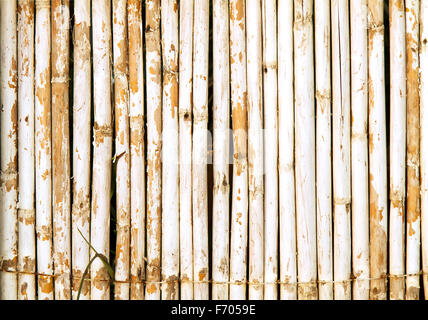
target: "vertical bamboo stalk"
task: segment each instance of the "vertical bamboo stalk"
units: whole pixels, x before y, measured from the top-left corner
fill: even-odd
[[[91,19],[90,0],[78,0],[74,2],[74,17],[75,21],[74,32],[74,57],[73,100],[74,104],[73,109],[73,193],[72,220],[72,272],[73,276],[72,291],[73,299],[77,298],[80,283],[85,269],[89,262],[90,250],[88,245],[81,235],[80,231],[86,239],[90,239],[90,172],[91,150],[91,57],[90,31]],[[90,299],[90,283],[88,275],[83,284],[80,297],[81,301]]]
[[[351,40],[351,153],[352,157],[351,162],[352,183],[351,181],[352,197],[352,268],[353,274],[356,279],[353,283],[353,299],[360,299],[367,300],[369,297],[369,283],[368,279],[370,274],[369,265],[369,201],[368,178],[368,147],[367,130],[368,108],[368,92],[367,27],[367,0],[361,0],[357,1],[351,1],[350,6]]]
[[[130,250],[130,178],[129,129],[130,129],[128,116],[129,110],[128,70],[127,29],[127,0],[113,0],[113,51],[114,65],[115,133],[116,171],[116,235],[117,239],[116,244],[115,279],[116,280],[114,298],[120,300],[129,300]],[[144,185],[140,184],[138,189],[144,191]],[[144,136],[136,134],[140,139]],[[142,145],[142,140],[137,142]],[[142,127],[140,131],[142,134]]]
[[[141,1],[129,0],[128,6],[129,63],[130,96],[129,101],[130,126],[131,178],[131,276],[131,299],[136,300],[144,299],[144,293],[145,267],[144,263],[145,253],[145,192],[144,129],[144,78],[143,45],[142,6]]]
[[[405,231],[404,227],[405,211],[405,193],[406,187],[405,183],[406,169],[406,94],[406,61],[405,14],[404,1],[390,1],[390,5],[389,9],[390,17],[390,38],[390,118],[390,212],[389,253],[390,291],[390,299],[397,300],[397,299],[404,300],[404,278],[403,276],[405,272],[404,255],[405,244],[404,239]]]
[[[280,279],[281,283],[280,290],[280,299],[297,299],[296,239],[295,196],[294,145],[294,111],[293,58],[293,0],[282,0],[278,2],[278,26],[278,111],[279,161],[279,200],[280,222]]]
[[[213,114],[214,130],[213,134],[214,152],[213,166],[214,174],[213,219],[213,244],[212,248],[213,262],[212,278],[214,282],[212,288],[212,296],[214,300],[227,300],[229,296],[229,288],[228,284],[216,284],[215,281],[228,283],[229,279],[229,176],[229,123],[230,119],[229,100],[230,95],[229,90],[229,22],[228,1],[222,0],[213,0],[213,87]]]
[[[193,44],[194,48],[193,53],[193,143],[192,158],[193,220],[193,241],[194,277],[195,281],[194,288],[194,298],[197,300],[207,300],[209,297],[209,287],[207,281],[209,276],[208,267],[208,226],[207,171],[207,135],[208,113],[208,65],[209,35],[209,0],[202,0],[194,3],[194,21]],[[215,176],[214,189],[219,187],[226,188],[229,182],[222,176],[220,180]],[[213,208],[214,215],[216,215],[216,208]],[[212,202],[215,204],[216,199]]]
[[[192,233],[192,115],[192,105],[193,71],[192,67],[193,49],[193,1],[180,1],[180,43],[179,66],[179,135],[180,187],[180,261],[181,300],[193,300],[193,256]]]
[[[111,5],[110,1],[104,0],[92,0],[93,43],[94,97],[94,129],[92,187],[91,220],[91,245],[108,259],[110,251],[109,244],[110,232],[110,200],[111,178],[112,144],[111,75]],[[110,296],[109,276],[107,270],[100,259],[95,259],[91,266],[91,300],[108,300]]]
[[[145,294],[145,299],[160,299],[160,290],[158,282],[160,281],[161,237],[161,147],[162,109],[161,54],[160,31],[160,0],[151,0],[146,2],[146,61],[147,101],[147,282]],[[132,79],[133,70],[131,60],[130,63],[130,79]],[[130,19],[129,24],[130,31],[133,26]],[[133,0],[138,6],[139,0]],[[136,24],[134,28],[139,28]]]
[[[368,45],[369,107],[369,152],[370,208],[370,276],[372,279],[370,282],[370,299],[375,300],[386,300],[387,245],[387,223],[388,219],[387,198],[386,129],[385,100],[384,45],[383,1],[379,0],[368,0]]]
[[[425,299],[428,300],[428,215],[427,217],[428,210],[428,156],[427,158],[428,146],[427,142],[428,136],[427,130],[428,128],[427,98],[428,81],[427,77],[428,73],[428,53],[427,49],[428,37],[428,27],[427,23],[428,19],[428,1],[422,1],[420,9],[420,37],[421,41],[420,56],[419,55],[420,63],[420,131],[421,136],[420,145],[421,152],[420,156],[421,174],[421,224],[422,260],[423,282],[425,295]]]
[[[0,300],[17,300],[17,250],[18,240],[17,201],[18,197],[17,146],[18,125],[17,98],[17,31],[16,27],[17,17],[17,1],[0,1],[0,45],[0,71],[1,75],[0,98],[1,105],[0,114],[1,129],[0,142],[1,147],[0,160],[0,239],[1,243],[0,248]]]
[[[339,0],[333,0],[331,8],[332,32],[332,78],[333,100],[333,177],[334,233],[334,296],[336,300],[351,300],[351,284],[350,280],[351,272],[351,238],[350,211],[351,197],[350,146],[350,71],[349,14],[349,5],[348,1]],[[321,183],[318,187],[322,188]]]
[[[35,219],[34,196],[35,189],[34,178],[34,66],[34,0],[19,0],[18,5],[18,23],[17,27],[18,31],[18,167],[19,171],[18,192],[18,277],[18,299],[23,300],[34,300],[36,296],[35,271],[36,271],[35,258],[36,251],[35,244]]]
[[[318,277],[321,282],[319,285],[319,300],[329,300],[333,299],[333,285],[331,281],[333,280],[332,227],[332,193],[331,122],[331,69],[330,52],[331,48],[330,43],[331,39],[330,32],[330,0],[315,1],[315,42],[316,108],[316,168],[316,180],[321,187],[317,188],[317,239],[318,261]]]
[[[179,298],[178,284],[179,266],[179,187],[178,157],[179,155],[178,148],[178,78],[177,74],[178,70],[178,2],[175,0],[161,0],[161,14],[163,74],[162,117],[163,128],[162,135],[163,146],[162,149],[162,263],[162,300],[175,300]]]
[[[246,297],[247,264],[248,216],[248,178],[247,155],[247,101],[245,31],[246,26],[245,9],[245,2],[238,0],[231,0],[229,3],[230,21],[230,82],[232,113],[233,139],[233,176],[232,199],[231,231],[230,248],[230,300],[244,300]]]
[[[420,269],[420,198],[419,163],[420,114],[419,105],[419,4],[418,0],[405,1],[406,9],[406,51],[407,63],[406,67],[407,79],[407,165],[407,199],[406,203],[407,207],[406,242],[406,272],[408,275],[417,274]],[[406,277],[406,300],[419,300],[419,275]]]
[[[295,135],[296,147],[295,151],[296,189],[297,238],[298,258],[298,299],[317,299],[317,285],[316,228],[315,159],[315,134],[314,103],[314,76],[313,53],[313,31],[312,27],[313,13],[313,0],[294,0],[294,44],[295,70],[294,74],[295,92]]]
[[[53,0],[52,5],[52,114],[52,134],[53,140],[52,151],[53,217],[53,236],[55,283],[55,299],[62,300],[68,300],[71,298],[70,277],[71,253],[70,228],[70,170],[69,129],[69,42],[69,25],[70,21],[68,0]]]
[[[248,99],[248,150],[249,172],[249,300],[259,300],[263,299],[264,266],[263,262],[264,252],[264,231],[263,224],[264,220],[263,199],[264,188],[263,181],[263,133],[262,129],[263,123],[262,68],[262,47],[261,24],[261,3],[258,1],[248,1],[246,4],[246,16],[249,22],[246,26],[247,52],[247,77]]]
[[[51,38],[50,1],[36,0],[35,53],[35,146],[36,202],[36,218],[37,252],[38,290],[37,294],[39,300],[45,299],[50,300],[54,299],[53,274],[52,239],[52,170],[51,163],[52,159],[51,152],[52,148],[51,135]]]
[[[277,300],[277,288],[278,274],[277,270],[278,258],[278,133],[277,76],[277,26],[276,1],[272,0],[264,0],[262,5],[263,25],[263,71],[264,115],[264,146],[270,146],[264,149],[265,186],[264,209],[265,213],[264,220],[265,227],[264,232],[264,298],[267,300]]]

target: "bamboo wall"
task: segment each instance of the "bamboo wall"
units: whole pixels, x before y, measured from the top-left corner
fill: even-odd
[[[428,1],[422,0],[211,0],[51,0],[0,0],[0,152],[0,299],[356,299],[425,299],[428,288],[428,108],[427,102],[428,60],[427,41]]]

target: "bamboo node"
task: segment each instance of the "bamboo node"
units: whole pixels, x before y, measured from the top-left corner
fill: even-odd
[[[116,226],[116,230],[122,232],[128,232],[130,230],[130,226],[129,224],[125,224],[121,225],[117,224]]]
[[[419,170],[420,165],[419,162],[419,158],[415,159],[408,159],[407,162],[407,166],[414,170]]]
[[[164,78],[169,78],[178,77],[178,70],[172,70],[170,66],[165,66],[163,70],[163,74]]]
[[[363,141],[367,140],[367,132],[353,132],[351,136],[353,140],[354,139],[357,140],[357,139],[360,140],[365,140]]]
[[[349,205],[351,202],[351,198],[334,198],[334,205]]]
[[[50,5],[50,0],[36,0],[36,10],[47,8],[48,8],[52,7]]]
[[[0,170],[0,176],[1,176],[3,180],[7,180],[15,178],[17,175],[18,174],[16,169],[12,168],[9,168],[3,171]]]
[[[194,112],[193,115],[193,122],[196,123],[202,123],[208,121],[208,112]]]
[[[377,24],[373,22],[368,24],[368,31],[371,32],[376,33],[380,33],[384,31],[384,26],[383,22],[382,24]]]
[[[114,71],[114,75],[115,81],[119,82],[127,82],[128,80],[128,74],[127,72],[119,71]],[[115,67],[116,69],[120,69],[116,66]]]
[[[130,127],[132,131],[132,129],[136,129],[143,128],[144,130],[144,115],[139,114],[141,115],[136,115],[130,116]]]
[[[331,94],[330,90],[323,89],[325,90],[316,90],[316,96],[315,94],[316,99],[325,102],[330,102],[331,98]]]
[[[95,140],[97,140],[97,138],[106,137],[111,137],[112,135],[113,130],[111,126],[109,125],[98,125],[95,121],[94,128],[94,132]]]
[[[36,233],[38,238],[40,239],[47,240],[51,240],[52,238],[52,229],[50,225],[45,225],[41,226],[36,226]]]
[[[401,204],[399,205],[403,205],[405,200],[405,199],[401,192],[397,190],[391,190],[389,200],[392,202],[397,202]]]
[[[272,62],[270,63],[264,62],[263,65],[263,69],[266,73],[268,69],[275,70],[277,70],[277,64],[276,62]]]
[[[298,17],[300,18],[295,19],[294,24],[294,29],[301,28],[308,24],[312,24],[313,20],[312,13],[309,13],[304,16]]]
[[[53,76],[51,80],[51,83],[57,83],[62,84],[67,83],[69,79],[68,75],[63,75],[65,76],[59,76],[55,77]]]
[[[292,161],[291,163],[287,163],[283,164],[284,163],[279,163],[279,172],[283,172],[281,171],[288,172],[294,172],[294,164]]]
[[[258,185],[250,184],[249,189],[250,194],[254,197],[257,197],[257,195],[262,196],[264,195],[264,189],[263,185]]]
[[[18,206],[18,219],[21,220],[25,221],[26,224],[34,223],[35,221],[35,210],[34,208],[30,209],[27,209],[19,208],[19,203]]]

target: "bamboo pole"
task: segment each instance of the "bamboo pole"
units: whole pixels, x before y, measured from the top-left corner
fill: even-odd
[[[91,57],[90,30],[91,20],[90,1],[86,0],[78,0],[74,2],[74,16],[75,20],[74,33],[74,49],[73,106],[73,192],[72,219],[72,275],[73,273],[72,293],[73,299],[77,299],[78,292],[81,280],[86,267],[89,263],[90,249],[88,245],[80,233],[87,239],[90,239],[90,172],[91,150]],[[88,274],[83,284],[80,297],[81,301],[90,299],[90,283]]]
[[[411,275],[419,273],[420,267],[420,199],[419,154],[420,123],[419,96],[419,0],[411,0],[405,2],[406,8],[406,53],[407,63],[406,67],[407,79],[407,153],[407,199],[406,203],[407,207],[406,242],[406,273]],[[414,276],[408,276],[406,279],[406,300],[419,300],[419,275]]]
[[[114,69],[115,129],[116,175],[116,250],[115,273],[115,290],[114,297],[118,300],[129,300],[130,260],[130,209],[131,205],[130,200],[130,154],[129,135],[130,129],[128,113],[129,112],[128,68],[127,31],[127,0],[113,0],[113,47]],[[138,189],[144,191],[144,185],[139,184]],[[143,135],[135,135],[141,139]],[[141,145],[142,141],[136,142]],[[141,105],[137,105],[142,109]],[[142,134],[142,127],[140,131]],[[144,203],[142,207],[144,210]]]
[[[385,116],[385,87],[384,64],[384,36],[383,13],[383,1],[377,0],[368,0],[368,49],[369,119],[369,151],[370,199],[370,279],[370,299],[375,300],[382,300],[386,299],[387,246],[387,223],[388,219],[387,198],[386,129]]]
[[[111,64],[110,60],[111,38],[111,14],[110,1],[104,0],[92,0],[92,7],[93,70],[94,85],[94,132],[93,155],[92,188],[91,219],[91,244],[97,252],[109,259],[110,219],[110,199],[111,177],[112,147],[111,91]],[[106,300],[110,298],[109,276],[106,268],[100,259],[95,259],[91,266],[91,300]],[[91,252],[91,257],[95,253]]]
[[[69,129],[69,42],[69,25],[70,21],[69,12],[69,0],[54,0],[51,7],[52,13],[52,127],[52,135],[53,139],[52,150],[53,218],[53,238],[55,281],[55,299],[60,300],[67,300],[71,299],[70,277],[71,254],[70,223],[70,170]]]
[[[19,168],[18,194],[18,299],[23,300],[34,300],[36,297],[36,292],[35,273],[36,269],[35,226],[35,217],[34,198],[35,186],[34,173],[35,169],[34,164],[34,0],[18,0],[18,58],[18,170]]]
[[[209,287],[207,281],[209,276],[208,267],[208,226],[207,171],[207,135],[208,113],[208,65],[209,33],[209,0],[202,0],[194,3],[194,21],[193,44],[194,48],[193,55],[193,131],[192,158],[193,220],[193,257],[194,265],[193,276],[196,282],[194,284],[194,298],[197,300],[207,300],[209,297]],[[226,189],[229,183],[222,175],[220,180],[215,175],[214,190],[220,185]],[[218,217],[216,214],[216,208],[213,208],[213,217]],[[212,202],[216,206],[215,201],[220,201],[216,199]],[[215,225],[217,221],[212,223]]]
[[[420,42],[421,44],[419,60],[420,58],[420,123],[421,133],[420,148],[421,152],[420,156],[421,174],[421,222],[422,262],[423,282],[425,295],[425,299],[428,299],[428,271],[428,218],[427,214],[428,210],[427,205],[428,207],[428,160],[427,155],[428,149],[427,140],[428,136],[427,132],[428,126],[428,122],[426,100],[427,87],[428,55],[427,49],[428,29],[427,23],[428,19],[428,1],[422,1],[420,9]]]
[[[263,135],[262,128],[263,124],[262,81],[262,55],[261,20],[261,4],[257,1],[248,1],[246,4],[246,18],[251,22],[246,25],[247,53],[247,78],[248,100],[248,151],[249,173],[249,285],[249,300],[259,300],[263,299],[264,266],[263,262],[264,254],[264,231],[263,224],[264,220],[263,199],[264,188],[263,181]]]
[[[265,226],[264,233],[264,296],[265,300],[276,300],[278,288],[277,284],[278,278],[277,266],[278,262],[278,127],[277,80],[277,26],[276,1],[272,0],[264,0],[262,4],[263,26],[263,63],[264,123],[264,146],[270,146],[264,149],[265,184],[264,210],[265,212],[264,221]]]
[[[390,37],[390,117],[390,218],[389,247],[389,272],[392,276],[390,279],[390,300],[404,300],[404,278],[403,276],[405,272],[404,255],[405,244],[404,239],[405,231],[404,227],[405,211],[405,194],[406,186],[405,182],[406,170],[406,94],[406,61],[405,14],[404,1],[391,1],[389,8],[390,16],[390,34],[395,36]]]
[[[295,135],[296,147],[295,151],[296,189],[297,240],[298,256],[298,299],[317,299],[318,294],[316,282],[317,278],[316,234],[315,156],[315,130],[314,107],[314,77],[313,54],[313,33],[312,28],[313,10],[313,0],[294,0],[294,44],[295,70],[294,74],[295,94]]]
[[[330,43],[331,39],[330,16],[330,0],[315,1],[315,42],[316,108],[317,117],[316,122],[316,179],[321,187],[317,188],[317,239],[318,261],[318,276],[320,281],[326,281],[319,284],[319,300],[329,300],[333,299],[333,285],[331,281],[333,280],[332,217],[332,191],[331,126],[331,56],[330,52],[331,48]]]
[[[232,114],[233,138],[233,175],[232,198],[231,232],[230,247],[230,300],[244,300],[246,297],[247,263],[248,217],[248,178],[247,155],[247,103],[245,31],[246,26],[245,11],[245,2],[238,0],[233,0],[229,1],[230,25],[230,91]]]
[[[213,141],[214,144],[213,149],[214,190],[213,205],[213,236],[212,257],[213,265],[212,278],[214,282],[223,282],[227,283],[229,280],[229,237],[224,235],[229,235],[229,128],[230,114],[229,105],[230,101],[229,84],[229,14],[228,1],[220,0],[213,0],[213,82],[213,120],[214,124]],[[229,286],[226,284],[217,284],[213,283],[212,290],[212,294],[213,300],[227,300],[229,296]]]
[[[192,105],[193,71],[192,67],[193,49],[193,1],[180,1],[180,43],[179,66],[179,135],[180,187],[180,262],[181,300],[193,300],[193,256],[192,233],[192,115]]]
[[[353,283],[353,299],[360,300],[360,299],[367,300],[369,297],[369,283],[368,279],[370,274],[369,263],[369,201],[368,178],[368,147],[367,130],[368,108],[368,62],[367,57],[368,53],[367,48],[367,0],[362,0],[358,1],[351,1],[350,5],[351,31],[351,150],[351,164],[352,214],[352,270],[353,274],[356,279]]]
[[[145,163],[144,156],[145,152],[144,133],[144,77],[143,46],[142,5],[140,1],[128,1],[128,14],[129,56],[130,97],[129,100],[130,124],[131,180],[131,299],[136,300],[144,299],[145,261]]]
[[[162,279],[160,278],[161,240],[161,154],[162,102],[161,60],[160,25],[160,0],[146,1],[146,61],[147,101],[147,279],[147,284],[145,288],[145,299],[160,299],[160,290],[158,282]],[[130,75],[132,80],[132,65],[130,60]],[[134,25],[129,20],[130,28]],[[135,0],[137,5],[140,2]]]
[[[334,227],[334,298],[337,300],[351,300],[351,284],[349,281],[351,277],[351,243],[350,206],[351,202],[350,141],[350,54],[349,31],[349,5],[348,1],[341,1],[333,0],[331,8],[332,28],[332,70],[333,116],[333,183]]]
[[[176,0],[161,0],[161,13],[163,77],[162,108],[162,122],[163,126],[162,137],[163,144],[162,151],[162,263],[162,300],[175,300],[179,298],[178,284],[179,266],[179,205],[178,146],[178,79],[177,75],[178,69],[178,4]]]
[[[51,152],[52,148],[51,133],[51,39],[50,1],[46,1],[36,0],[35,50],[35,163],[36,210],[37,257],[38,286],[37,295],[39,300],[53,300],[54,296],[53,276],[52,235],[52,168],[51,164],[52,158]]]
[[[295,196],[294,146],[294,111],[293,60],[293,0],[282,0],[278,2],[278,26],[278,111],[279,163],[278,162],[279,178],[280,244],[279,248],[280,252],[280,298],[293,300],[297,299],[296,239]]]
[[[17,17],[17,1],[0,1],[0,45],[0,71],[1,75],[0,98],[1,105],[0,116],[1,133],[0,138],[1,151],[0,156],[0,270],[0,300],[16,300],[18,291],[17,288],[17,266],[18,254],[17,250],[18,240],[17,201],[18,197],[17,146],[18,125],[17,98],[17,31],[16,27]]]

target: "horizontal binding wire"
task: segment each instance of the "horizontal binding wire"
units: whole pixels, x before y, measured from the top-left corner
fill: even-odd
[[[95,279],[85,278],[85,281],[110,282],[114,283],[135,284],[167,284],[174,283],[213,284],[224,285],[228,284],[233,285],[250,285],[254,286],[267,285],[273,285],[277,284],[282,285],[298,285],[302,286],[304,285],[323,284],[346,283],[356,281],[361,281],[388,280],[388,278],[395,279],[403,279],[409,277],[424,275],[427,277],[428,273],[422,271],[422,270],[416,273],[399,275],[388,274],[375,278],[370,277],[368,278],[359,278],[352,276],[351,279],[341,280],[331,280],[327,281],[323,280],[317,280],[306,282],[294,282],[284,281],[262,282],[238,281],[222,281],[208,280],[198,281],[187,279],[168,280],[160,281],[138,280],[140,281],[125,281],[106,279]],[[2,272],[17,274],[23,274],[41,276],[56,278],[67,274],[68,273],[52,274],[52,275],[34,272],[13,271],[5,270],[0,270]],[[71,280],[81,280],[83,277],[71,275]]]

